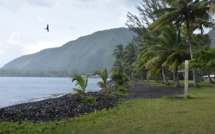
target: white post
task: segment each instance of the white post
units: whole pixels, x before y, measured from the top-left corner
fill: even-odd
[[[188,82],[189,78],[188,80],[189,73],[188,64],[188,60],[185,60],[185,73],[184,86],[184,98],[188,98],[189,94],[188,96]]]

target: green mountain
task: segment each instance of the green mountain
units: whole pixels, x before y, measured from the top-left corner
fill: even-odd
[[[69,74],[73,74],[78,72],[81,73],[92,73],[97,70],[100,70],[106,68],[110,70],[114,62],[114,59],[112,55],[116,45],[121,44],[126,45],[133,37],[134,33],[130,31],[126,28],[115,28],[117,29],[112,29],[101,31],[96,32],[90,35],[84,36],[77,39],[78,40],[71,41],[58,48],[52,48],[43,50],[37,53],[32,54],[23,56],[16,59],[3,66],[0,72],[0,75],[6,75],[18,76],[22,75],[24,76],[39,75],[37,76],[43,75],[47,75],[54,72]]]
[[[210,38],[212,39],[211,46],[211,47],[215,47],[215,29],[211,29],[213,30],[210,30],[208,34],[209,34]]]

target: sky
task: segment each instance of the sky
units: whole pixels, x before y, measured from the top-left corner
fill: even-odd
[[[121,27],[126,27],[125,23],[127,19],[126,13],[130,12],[134,14],[139,14],[136,8],[142,0],[0,0],[0,67],[18,57],[38,52],[41,50],[48,48],[59,47],[68,42],[76,39],[82,36],[88,35],[93,33],[97,31]],[[48,33],[45,29],[48,23],[50,31]]]

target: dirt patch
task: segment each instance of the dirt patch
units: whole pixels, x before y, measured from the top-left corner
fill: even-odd
[[[125,98],[129,99],[133,99],[150,98],[160,98],[166,96],[173,96],[181,94],[183,94],[183,88],[181,87],[154,87],[146,86],[143,84],[136,82],[132,82],[130,87],[128,91],[129,93],[129,95]]]

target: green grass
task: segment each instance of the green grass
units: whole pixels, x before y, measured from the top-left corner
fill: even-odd
[[[22,124],[18,123],[0,123],[0,132],[15,134],[18,133],[27,133],[31,134],[35,133],[54,134],[109,134],[145,134],[143,133],[152,134],[161,134],[165,133],[169,134],[183,134],[187,133],[192,134],[208,134],[215,133],[215,87],[208,87],[206,88],[190,88],[189,91],[190,99],[186,99],[170,97],[165,97],[158,99],[146,99],[126,101],[119,104],[116,108],[93,113],[85,115],[79,118],[67,119],[60,121],[45,123],[40,123],[22,122]]]

